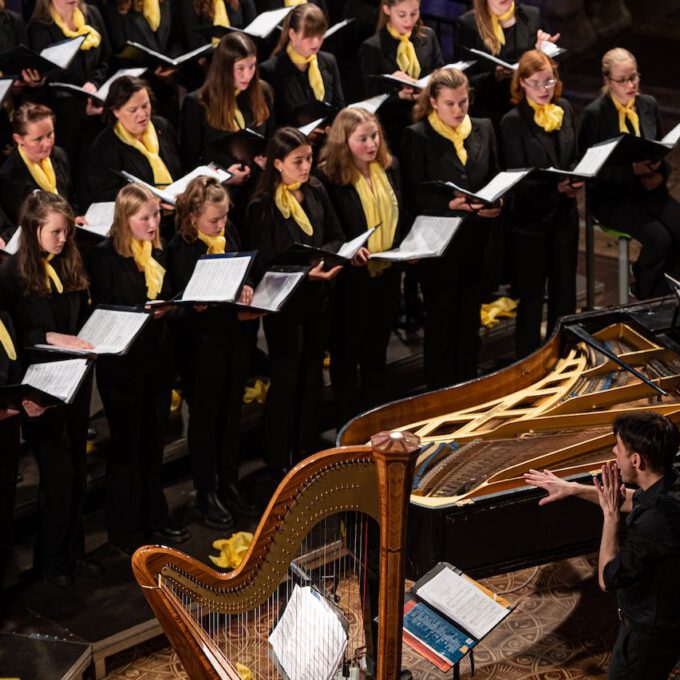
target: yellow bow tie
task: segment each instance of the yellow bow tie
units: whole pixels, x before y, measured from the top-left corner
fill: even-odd
[[[412,33],[400,34],[388,23],[386,26],[387,32],[395,39],[400,41],[397,50],[397,64],[402,71],[414,78],[419,78],[421,71],[421,67],[418,61],[414,45],[410,40]]]
[[[553,103],[546,104],[542,105],[535,102],[527,96],[527,103],[534,112],[534,122],[548,133],[561,129],[564,114],[564,110],[559,106]]]
[[[469,115],[466,115],[461,124],[456,129],[444,123],[440,118],[436,110],[433,110],[428,116],[428,121],[436,132],[453,143],[457,155],[461,163],[465,166],[467,162],[468,155],[464,145],[464,140],[471,134],[471,121]]]
[[[618,113],[619,119],[619,131],[624,134],[629,134],[629,129],[626,123],[626,118],[631,123],[636,137],[640,137],[640,130],[639,117],[635,109],[635,98],[630,99],[627,104],[623,105],[612,95],[611,98]]]
[[[44,263],[46,279],[46,284],[49,291],[50,287],[50,280],[59,294],[63,293],[63,285],[56,271],[50,262],[54,257],[54,254],[49,254],[44,259]]]
[[[490,12],[490,16],[491,20],[493,33],[501,45],[505,45],[505,37],[503,28],[501,23],[509,20],[513,18],[515,13],[515,3],[513,2],[507,12],[500,15],[496,15],[492,12]]]
[[[278,186],[275,192],[275,204],[285,219],[292,217],[305,234],[309,236],[313,236],[313,228],[305,212],[291,191],[301,188],[301,183],[296,183],[285,185],[282,181]]]
[[[318,64],[318,58],[316,54],[304,57],[295,51],[289,43],[286,48],[287,54],[293,63],[297,65],[308,64],[307,70],[309,83],[317,101],[322,101],[325,94],[325,88]]]
[[[207,254],[224,254],[226,247],[226,239],[224,235],[224,229],[222,229],[219,235],[214,237],[208,235],[197,229],[197,238],[208,246]]]
[[[16,351],[14,344],[7,328],[2,320],[0,320],[0,344],[4,349],[7,356],[11,361],[15,361],[17,357]]]
[[[160,292],[162,288],[164,278],[165,270],[152,256],[152,242],[147,240],[141,241],[133,238],[130,245],[134,260],[139,269],[143,271],[145,275],[145,281],[147,288],[147,296],[149,300],[155,300]]]

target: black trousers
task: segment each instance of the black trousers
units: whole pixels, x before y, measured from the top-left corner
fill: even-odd
[[[384,402],[386,398],[385,388],[387,347],[394,321],[398,312],[400,289],[400,268],[392,266],[381,272],[379,276],[371,277],[367,268],[349,268],[338,277],[333,294],[332,316],[330,341],[331,359],[330,371],[333,391],[335,397],[338,429],[357,413]],[[358,371],[361,375],[361,394],[357,394]]]
[[[680,637],[674,638],[665,638],[660,636],[648,635],[632,631],[621,624],[619,628],[619,633],[613,649],[606,680],[667,680],[671,672],[680,659]]]
[[[16,483],[20,445],[20,417],[16,415],[0,421],[0,441],[2,445],[2,452],[0,456],[0,598],[2,597],[4,573],[11,552],[12,540],[12,519],[16,495]]]

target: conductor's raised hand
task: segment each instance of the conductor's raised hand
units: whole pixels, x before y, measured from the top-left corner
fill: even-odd
[[[605,517],[614,517],[618,516],[626,499],[626,491],[625,486],[621,481],[618,464],[614,461],[603,464],[602,469],[601,480],[595,479],[594,483],[598,493],[598,501]]]
[[[313,281],[330,281],[338,275],[342,269],[342,265],[338,265],[327,271],[324,270],[324,262],[322,259],[319,263],[309,270],[308,275],[309,279]]]
[[[540,471],[531,468],[528,472],[524,473],[524,479],[527,484],[540,488],[548,492],[548,496],[544,497],[539,500],[539,505],[543,506],[550,503],[562,500],[572,495],[573,483],[560,478],[547,469]]]

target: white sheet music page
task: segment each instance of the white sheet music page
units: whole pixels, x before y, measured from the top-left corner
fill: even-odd
[[[410,231],[397,249],[371,254],[371,259],[402,261],[406,260],[441,256],[458,229],[462,219],[457,217],[442,217],[421,215],[416,218]]]
[[[354,257],[361,247],[362,247],[366,244],[370,237],[375,231],[377,227],[374,227],[345,243],[340,247],[336,254],[350,260]]]
[[[448,64],[447,64],[441,68],[448,69],[452,68],[460,71],[464,71],[476,62],[472,60],[462,61],[463,60]],[[419,79],[415,82],[415,86],[420,89],[424,89],[429,82],[431,75],[430,74]]]
[[[281,666],[290,680],[331,680],[335,675],[347,644],[347,634],[335,610],[330,607],[320,595],[309,587],[296,586],[281,618],[269,637],[269,641]]]
[[[94,348],[91,352],[97,354],[119,354],[124,353],[148,318],[148,313],[123,310],[116,310],[100,308],[96,308],[78,334],[78,337],[92,344]]]
[[[504,194],[513,186],[523,179],[532,170],[512,170],[498,173],[492,180],[479,191],[475,193],[480,198],[491,203],[495,202],[499,198]]]
[[[221,183],[225,182],[230,179],[232,175],[228,171],[211,164],[197,167],[185,176],[174,182],[163,190],[164,194],[175,199],[186,190],[186,188],[191,181],[197,177],[204,176],[212,177]]]
[[[680,122],[662,138],[661,143],[667,146],[671,147],[675,146],[680,138]],[[0,99],[1,102],[1,96]]]
[[[0,80],[0,105],[7,95],[14,81],[10,78],[4,78]]]
[[[619,143],[621,138],[619,137],[604,144],[600,144],[589,148],[572,172],[583,175],[589,177],[594,177],[599,171]]]
[[[480,639],[484,636],[509,614],[509,610],[499,604],[467,579],[449,568],[444,568],[428,582],[417,590],[418,596],[461,626],[475,638]]]
[[[254,308],[269,311],[275,312],[279,310],[286,299],[290,295],[297,285],[299,281],[306,276],[305,272],[275,272],[271,271],[266,273],[257,287],[254,292],[251,304]]]
[[[87,359],[71,359],[62,361],[48,362],[30,365],[25,373],[22,384],[31,386],[68,403],[72,400],[79,385],[87,369]]]
[[[332,26],[324,33],[323,38],[325,40],[327,39],[339,30],[343,28],[353,21],[354,21],[354,18],[349,18],[341,21]]]
[[[503,67],[509,70],[517,70],[518,66],[518,63],[511,64],[500,59],[486,52],[478,50],[474,48],[470,48],[469,51],[479,56]]]
[[[182,296],[182,300],[197,302],[231,302],[235,300],[241,284],[246,274],[251,259],[248,255],[240,257],[226,257],[206,258],[198,260],[193,273]]]
[[[21,232],[21,227],[19,226],[14,233],[10,239],[2,249],[6,254],[12,255],[16,253],[18,249]]]
[[[324,121],[324,118],[318,118],[310,123],[302,126],[297,128],[303,135],[308,136]]]
[[[80,36],[69,41],[62,42],[58,44],[49,46],[40,52],[40,56],[55,64],[61,68],[66,69],[70,62],[78,51],[86,36]]]
[[[112,226],[115,208],[115,201],[106,202],[92,203],[86,212],[85,217],[87,224],[83,225],[78,225],[78,228],[94,233],[103,237],[108,237],[111,226]]]
[[[250,24],[242,30],[250,35],[255,37],[266,38],[276,27],[279,23],[283,21],[293,8],[291,7],[284,7],[284,8],[263,12],[258,15]]]
[[[382,94],[348,105],[348,108],[362,108],[369,112],[374,114],[385,101],[389,98],[390,94]]]
[[[105,100],[108,94],[111,85],[114,81],[123,76],[139,77],[147,70],[145,66],[136,68],[120,69],[101,85],[97,92],[97,96],[103,100]]]

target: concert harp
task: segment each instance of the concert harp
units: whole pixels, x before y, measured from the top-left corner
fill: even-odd
[[[340,666],[351,673],[352,678],[366,677],[366,658],[372,649],[375,665],[369,675],[380,680],[396,680],[400,677],[404,586],[404,555],[406,519],[414,465],[419,449],[419,439],[407,432],[383,432],[371,437],[371,445],[334,448],[311,456],[293,468],[276,490],[259,524],[252,543],[240,566],[230,573],[218,572],[197,560],[169,547],[145,546],[136,551],[132,560],[133,572],[159,622],[192,680],[231,680],[280,678],[280,667],[267,645],[268,635],[279,618],[297,582],[313,586],[320,595],[333,601],[349,621],[348,644]],[[373,623],[377,615],[377,633]],[[370,567],[374,556],[376,568]]]

